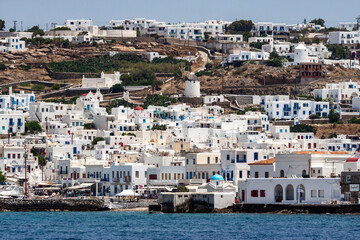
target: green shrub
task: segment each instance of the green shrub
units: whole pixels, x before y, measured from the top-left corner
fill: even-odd
[[[167,130],[167,126],[165,125],[154,125],[152,128],[152,130],[163,130],[163,131]]]
[[[22,64],[18,67],[22,70],[29,71],[27,70],[31,69],[31,67],[27,65],[23,64]]]
[[[153,94],[155,95],[148,95],[145,100],[144,103],[144,107],[146,108],[151,105],[156,106],[162,106],[166,107],[171,104],[176,102],[176,100],[167,96],[163,95]]]
[[[317,114],[313,114],[309,116],[309,119],[320,119],[320,116]]]
[[[211,71],[200,71],[198,72],[197,72],[194,74],[198,77],[203,76],[210,76],[214,73]]]
[[[92,129],[95,129],[94,124],[92,123],[86,123],[83,125],[84,129],[90,129],[88,130]]]
[[[45,86],[41,84],[34,84],[31,89],[35,91],[43,91],[45,88]]]
[[[360,119],[353,117],[355,118],[350,119],[349,122],[349,123],[356,124],[360,124]]]
[[[41,132],[42,130],[42,128],[40,124],[38,123],[40,122],[34,121],[30,121],[25,123],[25,132],[30,133]]]
[[[113,93],[115,93],[124,92],[124,88],[122,84],[116,84],[112,86],[111,91]]]
[[[56,83],[51,87],[51,90],[59,90],[60,88],[60,84]]]
[[[4,71],[6,69],[6,65],[4,63],[0,63],[0,71]]]
[[[103,141],[104,141],[104,138],[102,137],[97,137],[93,139],[92,144],[92,145],[96,145],[98,142]]]
[[[313,126],[304,124],[300,124],[296,125],[290,127],[290,132],[313,132],[314,134],[316,133],[316,129]]]
[[[329,123],[334,123],[336,122],[337,124],[340,117],[339,114],[335,113],[329,113],[328,117],[329,121]]]

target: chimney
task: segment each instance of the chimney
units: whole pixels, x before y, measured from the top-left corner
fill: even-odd
[[[9,86],[9,95],[12,95],[12,86]]]

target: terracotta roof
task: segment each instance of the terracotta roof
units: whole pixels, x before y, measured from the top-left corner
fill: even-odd
[[[359,158],[353,157],[351,157],[347,159],[346,162],[358,162]]]
[[[275,163],[275,158],[270,158],[270,159],[259,161],[252,163],[247,164],[249,165],[271,165]]]
[[[142,107],[138,106],[133,110],[144,110]]]

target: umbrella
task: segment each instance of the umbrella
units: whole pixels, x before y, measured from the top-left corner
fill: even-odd
[[[115,196],[125,197],[134,196],[140,196],[140,194],[136,193],[132,190],[128,189],[130,190],[125,190],[120,193],[116,194]]]

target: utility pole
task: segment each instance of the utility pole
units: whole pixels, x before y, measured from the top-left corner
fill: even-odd
[[[14,27],[13,27],[16,33],[17,21],[18,20],[14,20],[13,23],[14,23]]]
[[[25,198],[27,198],[27,154],[26,143],[26,139],[24,139],[24,155],[25,171]]]
[[[360,16],[359,16],[356,18],[357,22],[357,30],[360,30]]]

